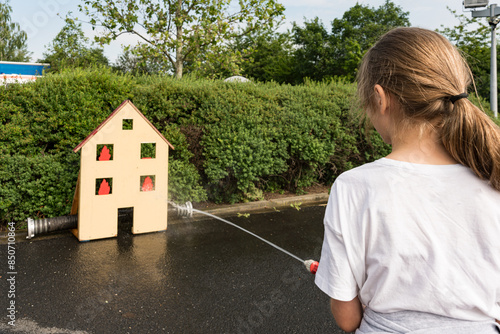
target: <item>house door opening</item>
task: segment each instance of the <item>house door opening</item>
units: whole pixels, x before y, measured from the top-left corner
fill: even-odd
[[[131,235],[132,233],[134,211],[134,207],[129,207],[125,208],[119,208],[118,211],[118,235]]]

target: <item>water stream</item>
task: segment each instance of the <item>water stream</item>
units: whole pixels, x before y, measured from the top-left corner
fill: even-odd
[[[249,231],[245,229],[240,226],[233,223],[229,221],[212,214],[202,211],[195,209],[190,209],[194,212],[208,216],[221,221],[225,223],[235,227],[255,237],[271,246],[280,251],[303,263],[304,263],[304,260],[291,253],[284,249],[265,239],[256,234]]]

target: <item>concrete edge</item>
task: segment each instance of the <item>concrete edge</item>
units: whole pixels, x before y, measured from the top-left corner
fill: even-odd
[[[297,208],[318,205],[327,204],[329,193],[316,193],[297,196],[279,198],[271,200],[267,200],[252,202],[223,205],[214,209],[200,210],[220,217],[225,217],[248,214],[260,213],[295,207]],[[27,234],[27,230],[16,230],[15,235],[16,243],[49,239],[71,235],[74,235],[68,231],[59,231],[37,236],[32,239],[26,239]],[[212,219],[209,217],[195,212],[191,218],[187,218],[179,217],[174,209],[169,209],[168,216],[168,225],[174,224]],[[0,232],[0,245],[8,243],[8,231],[6,232]]]
[[[317,194],[310,194],[298,196],[278,198],[277,199],[252,202],[235,204],[208,210],[201,210],[208,213],[222,217],[233,216],[238,214],[257,213],[271,211],[275,211],[280,209],[289,208],[296,206],[297,208],[301,207],[318,205],[327,203],[329,195],[328,193],[319,193]],[[194,214],[195,218],[201,218],[202,214]]]

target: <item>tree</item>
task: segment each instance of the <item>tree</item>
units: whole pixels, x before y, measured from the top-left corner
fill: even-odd
[[[294,68],[293,67],[294,62],[293,55],[293,41],[290,32],[282,33],[276,33],[269,31],[263,33],[247,35],[237,39],[234,44],[233,47],[247,54],[241,65],[242,75],[249,78],[262,82],[273,81],[280,83],[289,83],[293,81]],[[247,52],[244,50],[252,50]]]
[[[183,69],[184,73],[189,74],[193,77],[201,78],[218,79],[226,78],[232,76],[241,75],[241,67],[249,50],[236,50],[231,47],[232,39],[220,43],[216,46],[207,48],[204,52],[200,52],[196,58],[190,57],[186,58],[184,62]]]
[[[67,18],[66,24],[57,35],[49,46],[48,51],[43,54],[44,58],[41,62],[51,63],[50,72],[56,72],[66,67],[86,67],[92,65],[108,65],[108,60],[104,54],[102,48],[92,47],[89,44],[89,40],[83,33],[80,22],[77,24],[74,20]]]
[[[294,72],[295,74],[294,83],[301,83],[306,77],[316,81],[320,81],[335,74],[333,70],[336,59],[333,58],[333,50],[328,32],[321,21],[317,17],[313,20],[304,22],[304,27],[299,27],[294,21],[292,31],[295,45],[294,60]]]
[[[459,20],[459,24],[451,28],[442,27],[438,32],[444,35],[461,50],[469,65],[473,73],[478,93],[481,97],[486,98],[490,96],[490,44],[491,30],[485,18],[470,18],[462,14],[458,15],[455,10],[447,9]]]
[[[113,67],[121,72],[125,73],[129,73],[133,75],[154,74],[164,73],[168,72],[171,68],[170,64],[164,61],[163,57],[155,57],[157,58],[150,57],[146,58],[142,56],[140,51],[143,46],[140,44],[135,47],[131,48],[129,47],[125,47],[122,54],[118,58],[115,65]]]
[[[284,11],[284,7],[275,0],[239,0],[239,10],[232,11],[231,0],[120,0],[83,0],[84,5],[80,5],[80,10],[89,17],[93,28],[100,27],[104,29],[103,34],[95,38],[100,44],[106,44],[123,34],[132,34],[138,36],[143,42],[141,53],[143,57],[163,57],[171,63],[177,78],[181,78],[183,73],[183,67],[186,62],[192,64],[193,69],[202,68],[204,64],[216,59],[224,64],[222,57],[229,60],[225,64],[233,64],[234,60],[243,57],[235,52],[231,53],[227,52],[227,44],[223,43],[239,35],[244,35],[256,30],[274,26],[276,19],[280,17]]]
[[[293,29],[292,29],[296,48],[295,55],[295,71],[298,75],[296,82],[302,82],[306,76],[314,80],[320,80],[330,77],[343,77],[354,80],[359,63],[365,52],[378,40],[380,36],[394,27],[411,25],[408,18],[409,14],[389,0],[387,1],[378,8],[372,8],[358,3],[344,13],[342,19],[333,19],[330,35],[318,17],[311,21],[305,21],[303,28],[294,23]]]
[[[25,62],[30,60],[30,53],[27,49],[27,33],[20,29],[19,23],[11,22],[11,17],[12,7],[10,6],[8,0],[4,3],[0,3],[0,61],[16,61]]]
[[[334,71],[336,75],[341,75],[353,79],[356,74],[358,65],[366,51],[386,32],[396,27],[405,26],[410,26],[409,16],[409,12],[404,12],[401,7],[397,6],[390,0],[386,0],[386,2],[378,8],[371,8],[358,3],[343,14],[342,19],[334,19],[332,23],[331,36],[331,41],[335,62]]]

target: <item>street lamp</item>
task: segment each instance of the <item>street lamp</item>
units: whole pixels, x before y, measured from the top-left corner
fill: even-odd
[[[491,40],[490,73],[490,102],[491,108],[494,113],[495,119],[498,115],[497,85],[497,60],[496,31],[496,27],[500,20],[498,17],[500,14],[500,8],[495,4],[491,4],[489,8],[481,10],[472,10],[472,17],[489,17],[489,23],[491,27]],[[475,8],[488,6],[489,0],[464,0],[463,4],[465,8]]]
[[[485,7],[488,5],[489,1],[490,0],[464,0],[464,2],[463,3],[465,8],[470,8]]]

